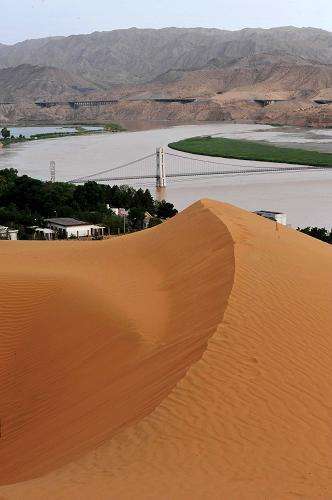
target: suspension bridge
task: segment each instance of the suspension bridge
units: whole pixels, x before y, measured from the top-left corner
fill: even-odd
[[[177,179],[201,178],[207,176],[227,176],[248,175],[277,174],[304,171],[313,171],[329,169],[331,167],[318,167],[299,165],[290,165],[272,164],[268,166],[264,162],[262,167],[254,166],[250,162],[242,163],[231,163],[221,159],[217,161],[189,156],[175,152],[165,151],[163,147],[159,147],[156,152],[123,164],[98,172],[70,180],[69,182],[75,184],[82,184],[88,181],[115,184],[119,182],[123,183],[132,182],[139,185],[143,185],[147,182],[155,182],[156,188],[165,188],[168,182]]]

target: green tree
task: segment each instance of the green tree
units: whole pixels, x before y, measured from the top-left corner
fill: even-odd
[[[138,189],[134,195],[132,202],[132,206],[134,207],[138,207],[147,211],[151,214],[155,214],[155,207],[153,198],[149,190],[147,188],[144,192],[142,189]]]
[[[0,206],[10,201],[10,195],[14,188],[16,182],[18,178],[17,174],[17,170],[10,168],[12,169],[6,169],[0,170]]]
[[[330,232],[325,228],[311,227],[307,227],[303,229],[298,228],[298,230],[308,235],[327,243],[332,244],[332,229]]]
[[[123,208],[128,209],[134,206],[133,200],[136,192],[135,189],[127,185],[123,185],[119,186],[115,185],[116,186],[106,186],[106,194],[107,202],[111,207],[118,208]]]
[[[13,203],[20,209],[27,211],[43,214],[43,197],[44,183],[40,180],[31,178],[26,175],[17,178],[14,188],[11,193],[10,200]]]
[[[59,217],[69,217],[73,216],[75,211],[74,206],[74,195],[76,187],[72,184],[59,182],[53,183],[48,182],[44,184],[43,193],[42,207],[43,215],[50,217],[54,217],[55,215]]]
[[[109,229],[111,234],[115,234],[122,233],[124,230],[124,223],[123,218],[115,215],[111,213],[104,216],[103,221],[102,219],[102,224]]]
[[[2,128],[1,133],[1,134],[4,140],[6,140],[10,138],[11,136],[11,134],[10,130],[8,130],[6,127]]]
[[[102,211],[106,210],[106,195],[104,187],[94,181],[90,181],[81,186],[77,186],[74,193],[74,199],[76,202],[79,209],[89,211],[102,210]]]
[[[129,209],[128,220],[132,229],[135,230],[139,230],[143,228],[143,223],[145,216],[145,210],[139,207],[134,207]]]
[[[112,207],[122,207],[130,210],[127,223],[132,230],[142,230],[145,212],[149,212],[153,217],[150,222],[150,226],[158,224],[161,218],[168,218],[176,213],[173,205],[166,202],[154,202],[149,190],[135,189],[128,186],[105,186],[92,181],[80,186],[60,182],[54,183],[46,182],[24,175],[20,177],[15,169],[2,169],[0,173],[0,224],[16,227],[22,229],[20,233],[29,236],[23,227],[43,224],[44,219],[52,217],[71,217],[97,224],[101,224],[110,228],[112,233],[123,232],[124,221],[122,217],[117,217],[106,208],[106,202]]]
[[[155,204],[155,208],[156,216],[162,219],[166,219],[172,217],[178,213],[173,204],[169,203],[164,200],[160,201],[156,201]]]
[[[163,223],[163,220],[159,218],[155,217],[154,217],[150,219],[149,224],[149,228],[154,227]]]

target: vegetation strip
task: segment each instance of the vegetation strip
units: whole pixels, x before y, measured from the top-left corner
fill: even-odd
[[[46,133],[34,134],[29,137],[27,137],[20,135],[16,137],[12,135],[10,130],[5,127],[1,129],[0,136],[0,146],[8,146],[11,144],[46,139],[60,138],[74,136],[88,135],[100,133],[104,132],[110,132],[115,133],[127,130],[120,125],[115,123],[111,123],[104,126],[105,127],[100,126],[100,129],[88,129],[81,126],[76,126],[74,131],[52,132]]]
[[[211,137],[194,137],[169,144],[169,147],[176,150],[194,154],[216,157],[282,163],[323,167],[332,167],[332,154],[300,149],[290,148],[283,148],[252,141]]]
[[[19,239],[28,239],[32,237],[29,227],[34,226],[45,227],[45,219],[57,217],[69,217],[95,224],[100,224],[106,228],[108,234],[118,234],[124,232],[124,224],[123,217],[116,214],[111,208],[122,208],[129,212],[126,218],[126,232],[141,230],[147,213],[149,217],[149,227],[156,225],[175,215],[177,211],[172,204],[165,201],[154,200],[150,191],[123,185],[123,186],[99,184],[93,181],[77,186],[64,182],[45,182],[25,175],[19,176],[15,169],[2,169],[0,173],[0,225],[19,230]]]

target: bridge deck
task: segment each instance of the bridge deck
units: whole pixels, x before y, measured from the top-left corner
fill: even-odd
[[[272,99],[253,99],[254,102],[263,106],[263,107],[268,106],[268,105],[277,103],[284,102],[288,101],[288,99],[274,99],[270,98]]]
[[[299,166],[292,166],[290,167],[252,168],[229,170],[219,170],[207,172],[208,171],[184,172],[179,172],[171,173],[166,176],[166,179],[173,178],[205,176],[226,175],[244,175],[253,174],[276,173],[281,173],[316,170],[321,170],[330,169],[330,167]],[[151,179],[157,179],[157,174],[150,174],[142,175],[136,174],[138,175],[124,176],[91,178],[89,175],[89,180],[92,180],[96,182],[113,182],[130,180]],[[85,182],[85,178],[78,178],[69,182],[79,184]]]
[[[314,100],[315,103],[318,104],[332,104],[332,99],[318,99]]]
[[[73,108],[84,107],[89,107],[104,106],[110,104],[115,104],[121,101],[135,102],[155,102],[168,104],[169,103],[175,103],[188,104],[193,103],[199,100],[196,98],[138,98],[136,99],[113,99],[91,100],[80,100],[58,101],[36,101],[35,104],[36,105],[43,108],[48,108],[58,106],[65,106],[67,105]]]
[[[43,108],[48,108],[56,106],[69,106],[73,108],[80,107],[91,107],[104,105],[116,103],[120,101],[117,99],[112,99],[108,100],[82,100],[60,101],[36,101],[35,104],[36,105]]]

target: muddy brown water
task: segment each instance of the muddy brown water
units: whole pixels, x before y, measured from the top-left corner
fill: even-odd
[[[273,127],[265,125],[215,123],[166,127],[161,123],[149,124],[155,128],[146,131],[148,124],[137,123],[133,128],[144,129],[132,132],[61,138],[18,144],[0,151],[0,168],[16,168],[19,172],[41,179],[49,179],[49,161],[56,161],[57,180],[68,180],[117,166],[155,152],[157,146],[165,146],[169,143],[183,138],[201,135],[220,135],[224,137],[264,141],[285,146],[313,149],[332,153],[332,130],[303,129],[288,127]],[[165,197],[181,210],[198,199],[207,197],[234,204],[249,210],[265,209],[286,212],[289,223],[293,226],[332,226],[332,169],[302,172],[219,177],[206,177],[169,180]],[[223,159],[218,159],[225,170],[244,167],[271,167],[270,163]],[[154,181],[147,181],[145,186],[154,191]]]

